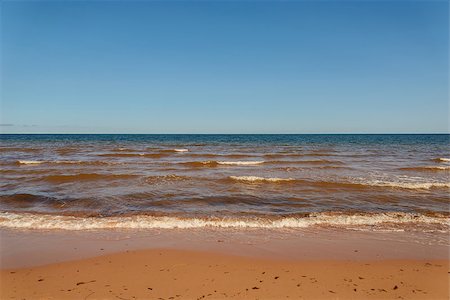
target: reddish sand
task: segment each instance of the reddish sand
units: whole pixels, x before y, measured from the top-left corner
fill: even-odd
[[[292,298],[319,299],[449,299],[449,260],[399,260],[359,261],[327,260],[299,261],[277,260],[243,257],[205,252],[198,252],[182,250],[152,249],[154,250],[130,251],[81,260],[60,263],[37,267],[5,270],[1,271],[1,299],[177,299],[210,299],[227,298],[250,299],[269,299]]]
[[[436,240],[438,234],[426,235],[404,232],[363,232],[327,230],[301,231],[250,231],[204,230],[108,231],[71,232],[65,231],[18,231],[0,230],[0,299],[212,299],[225,298],[248,299],[278,299],[282,298],[329,299],[449,299],[449,277],[448,243],[427,243]]]

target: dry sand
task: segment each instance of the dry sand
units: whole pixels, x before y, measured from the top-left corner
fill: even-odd
[[[449,260],[385,260],[367,261],[333,260],[280,260],[244,257],[207,252],[181,250],[153,249],[151,250],[129,251],[86,259],[20,269],[5,269],[1,271],[1,299],[192,299],[220,299],[225,298],[248,299],[283,299],[287,298],[320,299],[449,299]]]

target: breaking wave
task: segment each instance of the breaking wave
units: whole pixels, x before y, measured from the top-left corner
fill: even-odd
[[[191,167],[216,167],[222,165],[226,165],[247,166],[252,166],[262,164],[265,162],[263,161],[219,161],[211,160],[209,161],[197,161],[183,162],[179,163],[179,164]]]
[[[35,165],[40,164],[46,162],[44,161],[28,160],[20,160],[16,162],[18,163],[17,164],[31,165]]]
[[[230,176],[229,178],[236,181],[253,182],[275,182],[273,183],[280,182],[288,182],[295,181],[295,179],[289,178],[267,178],[255,176]]]
[[[217,160],[227,158],[236,159],[253,158],[260,157],[260,155],[252,154],[227,154],[207,153],[196,153],[190,152],[185,154],[186,155],[184,156],[196,158],[194,157],[211,158],[216,158]]]
[[[243,165],[241,166],[256,165],[262,164],[265,162],[263,161],[218,161],[217,163],[220,165]]]
[[[435,172],[442,171],[446,171],[450,170],[450,166],[422,166],[418,167],[408,167],[400,168],[400,170],[413,171],[424,172],[422,171]]]
[[[166,157],[169,155],[166,153],[107,153],[105,154],[99,154],[98,156],[104,157],[121,158],[129,158],[127,157],[134,158],[138,158],[136,157],[143,158],[161,158]]]
[[[450,162],[450,158],[434,158],[436,159],[432,159],[432,161],[439,162]]]
[[[164,153],[177,152],[175,153],[189,152],[189,149],[181,148],[177,148],[173,149],[165,149],[159,150],[159,152]]]
[[[15,163],[17,164],[22,165],[31,165],[48,164],[52,164],[73,165],[108,165],[115,164],[114,162],[104,161],[81,161],[71,160],[51,161],[44,161],[24,160],[20,160]]]
[[[434,188],[450,188],[450,183],[438,182],[412,182],[369,180],[363,180],[335,181],[318,181],[290,178],[277,178],[253,176],[229,176],[228,179],[246,183],[287,183],[294,184],[297,186],[303,186],[323,188],[352,189],[362,189],[382,187],[417,190],[426,190]]]
[[[436,225],[439,229],[448,232],[450,225],[449,218],[442,216],[429,216],[420,214],[395,212],[355,214],[327,213],[314,213],[299,217],[264,218],[260,217],[252,218],[236,218],[232,217],[222,218],[213,217],[209,218],[187,218],[167,216],[155,216],[143,215],[112,217],[81,217],[40,214],[0,212],[0,227],[9,228],[47,230],[84,230],[107,229],[174,229],[211,228],[252,228],[271,229],[294,228],[305,228],[313,226],[342,227],[346,228],[350,227],[373,226],[380,228],[387,225],[415,225],[419,224]]]
[[[316,160],[280,160],[268,161],[265,163],[270,164],[298,164],[313,165],[332,164],[336,165],[336,164],[340,165],[344,164],[343,162],[336,160],[329,160],[323,159],[320,159]]]
[[[134,148],[118,147],[120,148],[116,148],[111,151],[124,152],[140,152],[143,150],[134,149]]]
[[[434,188],[450,188],[450,182],[445,183],[441,182],[398,182],[392,181],[394,182],[386,181],[379,181],[375,180],[373,181],[369,181],[365,184],[370,186],[387,187],[397,188],[408,189],[422,190],[426,189],[426,190]]]

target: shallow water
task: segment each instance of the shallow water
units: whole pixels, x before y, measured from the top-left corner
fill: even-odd
[[[1,170],[0,195],[0,226],[16,228],[56,229],[137,228],[196,228],[203,227],[302,228],[314,226],[350,227],[365,230],[412,230],[448,232],[450,226],[449,199],[450,135],[0,135]]]

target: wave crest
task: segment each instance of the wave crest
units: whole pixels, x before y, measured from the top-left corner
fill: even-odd
[[[255,176],[230,176],[229,178],[236,181],[253,182],[275,182],[273,183],[280,182],[286,182],[295,181],[295,179],[289,178],[267,178]]]
[[[446,171],[450,170],[450,166],[422,166],[418,167],[408,167],[400,168],[400,170],[411,171],[426,171],[431,172]]]
[[[84,230],[107,229],[164,229],[221,228],[253,228],[270,229],[293,228],[305,228],[313,226],[343,227],[376,226],[382,227],[387,224],[401,225],[408,224],[427,224],[438,225],[442,229],[448,232],[450,225],[449,217],[428,216],[420,214],[391,212],[383,213],[349,214],[329,213],[314,213],[301,217],[261,218],[184,218],[168,216],[152,216],[144,215],[113,217],[81,217],[24,213],[18,213],[0,212],[0,227],[7,228],[13,228],[47,230]]]
[[[189,152],[189,149],[181,148],[176,148],[174,149],[165,149],[159,150],[159,152],[164,153],[170,153],[177,152],[175,153]]]
[[[20,164],[29,165],[49,164],[68,165],[99,165],[97,166],[104,165],[110,165],[115,164],[115,162],[105,161],[90,161],[86,160],[86,161],[71,160],[51,161],[44,161],[24,160],[20,160],[15,162],[17,164],[22,165]]]
[[[252,166],[262,164],[265,162],[263,161],[219,161],[212,160],[208,161],[199,161],[181,162],[180,164],[191,167],[216,167],[220,165],[225,165],[232,166],[230,165],[241,166]]]
[[[432,161],[439,162],[450,162],[450,158],[434,158],[436,159],[432,159]]]
[[[39,164],[44,163],[44,161],[28,160],[20,160],[16,162],[18,163],[17,164],[31,165],[35,165]]]
[[[342,161],[336,160],[316,159],[318,160],[279,160],[267,161],[268,164],[292,164],[319,165],[325,165],[329,164],[336,165],[341,165],[345,164]]]
[[[220,165],[237,165],[244,166],[257,165],[262,164],[265,162],[263,161],[218,161],[217,163]]]
[[[383,187],[401,188],[404,189],[421,189],[442,188],[448,188],[450,187],[450,183],[436,182],[399,182],[377,181],[372,181],[367,183],[367,185]]]

